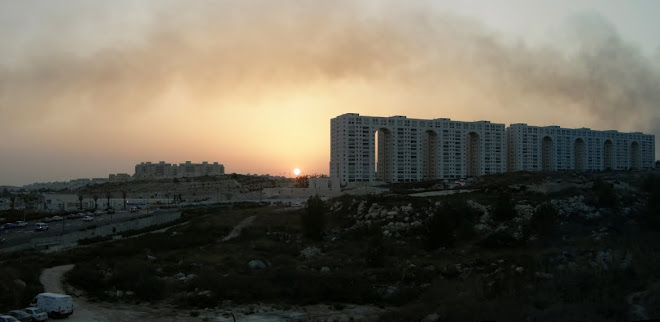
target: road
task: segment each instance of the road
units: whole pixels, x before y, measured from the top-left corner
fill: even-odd
[[[49,229],[45,231],[34,231],[34,224],[42,220],[29,221],[26,227],[7,229],[1,230],[0,238],[4,238],[3,246],[11,246],[30,242],[30,239],[44,237],[55,237],[70,232],[84,229],[91,226],[95,226],[106,225],[112,223],[124,221],[147,215],[153,213],[144,211],[133,213],[126,211],[119,211],[114,214],[104,214],[95,216],[93,221],[87,222],[83,221],[82,218],[68,219],[66,218],[61,221],[54,221],[48,222]]]

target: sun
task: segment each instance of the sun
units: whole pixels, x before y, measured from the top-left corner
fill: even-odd
[[[294,175],[296,175],[296,176],[300,175],[301,171],[299,168],[295,168],[293,171]]]

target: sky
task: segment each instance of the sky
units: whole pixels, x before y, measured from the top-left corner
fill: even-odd
[[[308,174],[328,174],[330,147],[330,118],[346,113],[376,116],[402,115],[419,119],[446,118],[463,121],[487,120],[506,124],[555,125],[660,135],[660,20],[660,1],[579,0],[575,1],[509,0],[447,1],[443,0],[281,1],[258,0],[212,1],[122,0],[102,2],[81,0],[0,1],[0,186],[107,176],[112,173],[134,173],[134,165],[144,161],[172,163],[214,161],[224,164],[227,173],[250,173],[292,176],[294,167]]]

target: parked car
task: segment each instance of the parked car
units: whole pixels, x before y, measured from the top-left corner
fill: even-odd
[[[101,210],[96,210],[93,214],[94,216],[98,216],[103,214],[104,212]]]
[[[32,316],[23,311],[19,310],[12,310],[8,312],[7,313],[7,314],[17,319],[18,321],[23,322],[29,322],[33,321],[33,320]]]
[[[12,229],[20,227],[21,226],[19,226],[15,223],[7,223],[5,224],[4,224],[3,228],[6,229]]]
[[[59,216],[53,216],[52,219],[52,221],[63,221],[63,217]]]
[[[23,221],[16,221],[16,225],[19,227],[25,227],[27,226],[27,222]]]
[[[94,217],[88,215],[84,217],[83,218],[82,220],[86,222],[90,222],[94,220]]]
[[[46,223],[54,221],[52,220],[54,219],[50,217],[46,217],[41,220]]]
[[[140,211],[140,207],[134,206],[130,208],[130,212],[133,213],[138,212]]]
[[[49,229],[48,225],[45,223],[36,223],[35,226],[35,231],[45,231]]]
[[[23,311],[32,316],[33,320],[36,321],[44,321],[48,320],[48,316],[45,310],[44,310],[40,308],[32,307],[28,307],[24,309],[23,310]]]
[[[19,320],[10,315],[0,315],[0,322],[18,322]]]
[[[114,208],[108,208],[107,210],[106,208],[106,213],[109,214],[114,214],[115,212]]]

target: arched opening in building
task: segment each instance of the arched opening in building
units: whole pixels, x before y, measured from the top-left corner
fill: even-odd
[[[612,150],[614,149],[613,144],[611,140],[606,140],[604,143],[604,157],[603,155],[604,163],[604,170],[608,171],[614,169],[613,158],[614,151]]]
[[[437,174],[438,164],[438,136],[433,130],[429,130],[424,133],[422,156],[423,154],[423,163],[422,167],[423,171],[423,180],[433,180],[438,178],[438,172]]]
[[[481,161],[481,146],[480,137],[476,132],[471,132],[468,134],[467,147],[467,177],[474,177],[480,175]]]
[[[631,147],[631,169],[640,169],[641,167],[640,152],[640,148],[638,143],[636,142],[632,142]]]
[[[575,140],[574,145],[574,169],[578,171],[584,171],[585,169],[585,144],[583,140],[584,139],[579,138]]]
[[[376,172],[375,174],[376,180],[386,182],[392,182],[393,151],[393,140],[391,131],[385,128],[379,128],[375,134],[375,156]]]
[[[550,137],[546,136],[542,139],[541,160],[541,171],[553,171],[554,167],[553,160],[553,155],[554,145],[553,141]]]

